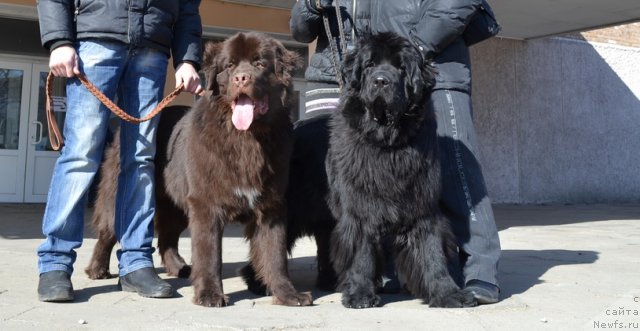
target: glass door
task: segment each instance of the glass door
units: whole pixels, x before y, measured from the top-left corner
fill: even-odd
[[[54,151],[50,144],[46,113],[46,101],[45,86],[49,68],[45,65],[34,64],[31,76],[30,97],[31,106],[29,111],[28,128],[29,126],[28,142],[26,150],[26,165],[24,202],[46,202],[47,195],[53,169],[56,160],[59,155],[59,151]],[[54,78],[53,83],[53,89],[52,94],[54,115],[61,131],[63,130],[66,111],[65,78]]]
[[[45,109],[45,85],[48,72],[48,66],[39,63],[39,59],[29,63],[7,57],[0,59],[0,202],[46,202],[48,189],[54,164],[60,152],[52,150],[49,140]],[[66,112],[65,79],[55,78],[53,86],[54,114],[62,131]]]
[[[24,197],[24,187],[27,141],[27,120],[29,113],[29,98],[31,78],[31,64],[0,60],[0,202],[22,202]]]

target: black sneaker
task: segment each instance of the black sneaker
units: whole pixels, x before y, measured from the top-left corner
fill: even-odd
[[[158,298],[167,298],[173,296],[173,289],[170,284],[163,280],[156,274],[155,269],[151,267],[148,267],[137,270],[119,278],[118,286],[123,291],[139,293],[138,294],[143,297]]]
[[[64,271],[59,270],[55,270],[40,274],[38,286],[38,296],[40,301],[47,302],[64,302],[73,301],[74,297],[72,284],[70,280],[70,275]]]
[[[495,285],[485,281],[474,279],[466,283],[464,290],[472,293],[478,302],[478,304],[491,304],[495,303],[499,301],[499,295],[500,291],[498,287]]]

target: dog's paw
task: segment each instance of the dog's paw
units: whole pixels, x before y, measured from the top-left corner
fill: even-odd
[[[438,297],[432,298],[429,302],[429,307],[448,308],[457,308],[474,307],[478,305],[477,301],[472,292],[462,290],[458,290],[458,291],[442,297]]]
[[[174,277],[185,278],[189,278],[192,268],[190,265],[186,264],[182,258],[178,256],[178,258],[167,259],[166,261],[162,260],[165,267],[167,274]]]
[[[203,293],[195,295],[193,301],[195,304],[207,307],[218,307],[216,308],[227,306],[229,300],[228,296],[222,294],[208,293]]]
[[[351,294],[343,293],[342,298],[342,303],[344,307],[349,308],[353,308],[357,309],[366,308],[377,307],[380,302],[380,298],[376,295],[374,291],[360,291]]]
[[[115,277],[115,276],[110,273],[108,268],[94,268],[90,266],[85,269],[85,273],[87,274],[88,278],[95,280],[98,279],[109,279]]]
[[[273,303],[278,305],[293,306],[309,306],[313,304],[313,300],[310,293],[305,292],[303,293],[295,293],[284,296],[273,296]]]

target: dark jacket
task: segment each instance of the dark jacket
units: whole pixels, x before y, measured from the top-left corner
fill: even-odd
[[[394,32],[413,41],[420,49],[425,59],[431,60],[438,69],[438,74],[435,89],[452,89],[470,92],[471,78],[469,50],[460,36],[482,0],[410,0],[406,1],[374,0],[340,0],[341,12],[347,44],[352,46],[354,38],[366,34],[373,34],[386,31]],[[335,73],[332,65],[331,52],[320,11],[316,10],[313,4],[316,0],[298,0],[291,11],[290,28],[295,40],[308,43],[317,38],[316,53],[311,56],[310,63],[305,73],[305,78],[311,81],[336,82]],[[332,36],[339,36],[335,8],[331,7],[321,10],[330,17]]]
[[[78,40],[89,39],[99,39],[119,41],[138,47],[154,48],[173,56],[174,66],[186,61],[195,65],[198,70],[201,63],[201,42],[202,27],[199,12],[200,0],[38,0],[37,5],[42,45],[50,50],[63,44],[70,44]]]

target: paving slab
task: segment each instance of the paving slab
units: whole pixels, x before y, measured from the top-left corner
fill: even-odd
[[[358,310],[344,308],[340,303],[340,294],[319,291],[312,288],[315,277],[315,242],[310,239],[299,240],[289,261],[289,270],[295,285],[300,291],[311,291],[314,297],[314,305],[310,307],[287,307],[272,305],[270,297],[259,297],[248,292],[236,272],[247,261],[248,245],[241,236],[242,230],[239,226],[228,226],[223,240],[224,288],[232,305],[222,308],[205,308],[192,304],[193,291],[188,280],[166,276],[156,253],[154,259],[161,277],[168,280],[177,290],[177,296],[167,299],[147,299],[132,293],[117,291],[117,278],[102,280],[89,280],[83,271],[88,262],[96,240],[88,226],[83,244],[79,251],[72,280],[77,300],[71,303],[45,303],[38,301],[36,291],[38,278],[36,248],[42,242],[41,221],[44,204],[0,204],[0,330],[321,330],[559,330],[640,329],[640,205],[495,205],[495,213],[503,250],[500,266],[501,301],[495,304],[463,309],[431,308],[407,294],[382,295],[382,307]],[[189,234],[185,233],[178,244],[181,252],[188,262],[191,256]],[[117,270],[117,263],[112,256],[111,271]]]

